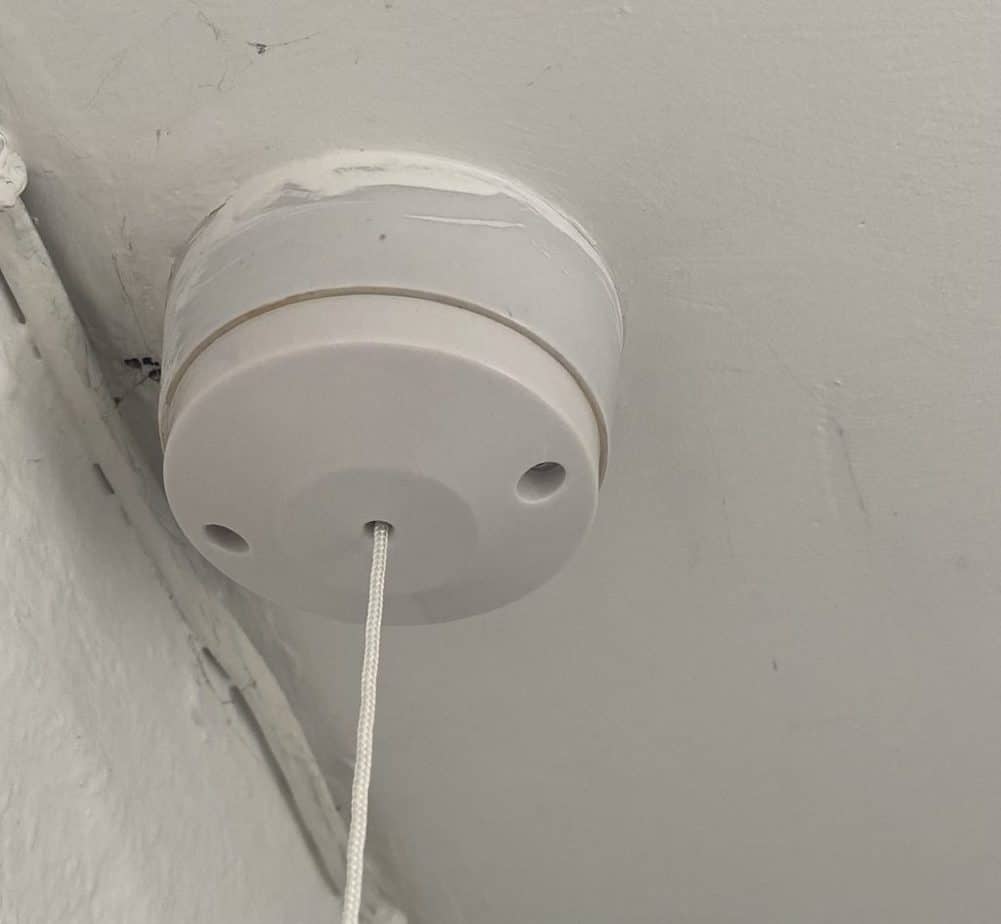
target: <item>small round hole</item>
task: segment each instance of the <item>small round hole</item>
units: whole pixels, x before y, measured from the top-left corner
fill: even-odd
[[[544,500],[556,493],[565,481],[566,471],[562,465],[556,462],[549,461],[535,464],[523,474],[518,483],[517,490],[520,497],[524,500],[530,502],[536,502]]]
[[[218,524],[206,524],[203,530],[208,540],[218,547],[228,552],[241,554],[249,551],[249,544],[240,534],[225,526]]]

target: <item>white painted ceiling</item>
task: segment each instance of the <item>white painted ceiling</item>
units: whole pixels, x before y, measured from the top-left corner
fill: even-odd
[[[436,627],[387,631],[377,737],[372,840],[415,924],[602,924],[606,922],[985,922],[1001,915],[1001,355],[999,9],[973,0],[639,2],[450,0],[53,2],[0,0],[0,115],[31,168],[30,204],[151,457],[156,384],[122,362],[159,354],[161,313],[171,262],[196,224],[244,179],[287,160],[339,147],[409,148],[468,160],[527,182],[562,205],[592,232],[614,271],[627,309],[627,347],[612,459],[598,520],[581,553],[551,585],[503,613]],[[352,748],[360,632],[319,617],[287,613],[277,619],[291,671],[285,679],[331,778],[343,779]]]

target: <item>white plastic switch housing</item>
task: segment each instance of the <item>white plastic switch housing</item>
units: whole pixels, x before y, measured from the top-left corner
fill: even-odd
[[[392,524],[385,621],[399,624],[438,622],[492,610],[523,596],[556,573],[575,549],[593,517],[607,452],[609,421],[622,343],[622,316],[610,278],[592,245],[577,227],[540,198],[508,181],[455,162],[410,155],[368,153],[289,165],[236,194],[199,229],[175,272],[167,307],[160,417],[166,491],[179,525],[201,553],[231,578],[273,601],[354,622],[364,620],[370,542],[366,525],[379,519]]]

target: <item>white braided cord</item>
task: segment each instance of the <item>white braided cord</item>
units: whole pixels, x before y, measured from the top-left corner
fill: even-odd
[[[382,522],[376,522],[372,525],[373,543],[361,684],[360,706],[357,730],[356,755],[352,789],[351,813],[346,860],[346,875],[341,924],[357,924],[361,902],[367,819],[368,794],[371,771],[380,639],[390,526]]]

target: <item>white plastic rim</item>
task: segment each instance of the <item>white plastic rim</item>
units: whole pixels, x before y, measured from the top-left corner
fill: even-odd
[[[377,519],[392,523],[392,567],[387,587],[386,623],[434,623],[495,609],[526,594],[556,573],[576,548],[593,518],[604,461],[622,338],[621,312],[610,278],[594,249],[577,227],[536,196],[509,182],[452,162],[407,155],[336,156],[294,165],[248,186],[213,215],[195,236],[174,276],[166,317],[160,425],[165,448],[164,480],[173,513],[191,542],[226,575],[275,602],[358,622],[363,618],[369,540],[365,525]]]

